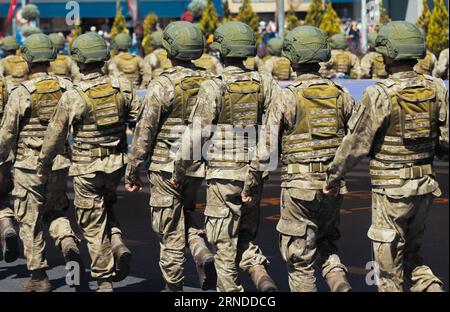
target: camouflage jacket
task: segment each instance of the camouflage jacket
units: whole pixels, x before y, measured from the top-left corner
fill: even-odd
[[[251,189],[256,188],[260,180],[258,172],[265,170],[273,171],[275,169],[273,165],[278,161],[280,152],[279,149],[279,141],[288,133],[295,128],[301,114],[298,110],[297,98],[290,88],[276,90],[276,95],[277,101],[272,105],[270,105],[265,117],[263,128],[258,145],[258,157],[252,161],[248,177],[245,184],[244,192],[250,195]],[[287,180],[283,180],[282,187],[299,189],[298,194],[304,200],[310,200],[314,199],[316,192],[322,189],[326,177],[326,173],[297,173]],[[355,105],[355,101],[349,92],[341,86],[337,85],[342,94],[344,118],[346,123],[350,118]],[[299,74],[295,82],[304,81],[306,82],[322,78],[317,73]],[[342,182],[341,194],[346,192],[345,183]],[[322,159],[317,159],[318,163]]]
[[[24,125],[31,118],[30,115],[32,105],[30,93],[22,84],[13,89],[10,95],[0,130],[0,164],[12,156],[10,152],[16,148],[19,137]],[[42,146],[42,139],[35,137],[28,140],[31,142],[23,142],[23,155],[20,160],[15,160],[14,167],[29,170],[37,170],[38,157],[30,146]],[[58,153],[57,153],[48,166],[55,170],[66,168],[70,166],[70,162],[68,158]],[[62,92],[65,94],[72,89],[72,85],[70,81],[55,76],[51,76],[58,79]],[[49,76],[47,73],[37,73],[31,75],[29,82],[37,81]],[[62,149],[66,143],[66,137],[64,137],[61,143]]]
[[[50,63],[49,74],[53,74],[57,76],[71,80],[73,82],[77,82],[80,78],[80,74],[79,69],[76,63],[69,56],[65,55],[59,54],[56,60]],[[62,64],[57,64],[60,62]],[[63,72],[65,73],[58,73]]]
[[[447,79],[449,78],[449,49],[447,48],[440,53],[438,61],[435,67],[433,72],[433,76],[438,78]]]
[[[258,67],[258,70],[263,70],[270,74],[270,75],[274,76],[274,72],[276,68],[276,62],[281,59],[287,60],[289,62],[286,58],[277,56],[270,56],[266,59],[264,59]],[[295,80],[296,76],[295,70],[294,72],[290,66],[289,68],[289,72],[290,80]]]
[[[435,55],[431,51],[427,50],[426,52],[426,56],[423,58],[418,60],[417,64],[415,65],[414,70],[415,71],[420,74],[432,75],[433,72],[436,64],[437,63],[437,59]]]
[[[328,171],[327,186],[335,186],[347,172],[356,165],[359,160],[368,155],[371,156],[371,152],[374,145],[384,140],[385,133],[391,114],[390,101],[386,94],[381,92],[374,85],[367,88],[363,96],[358,104],[354,114],[350,120],[349,132],[346,136],[337,152],[333,162]],[[434,83],[436,90],[436,97],[440,112],[438,126],[439,130],[436,148],[436,156],[444,159],[448,159],[449,138],[448,133],[449,122],[448,99],[448,91],[442,80],[434,78],[430,76],[425,76],[426,79],[430,79]],[[439,186],[433,175],[426,175],[417,179],[409,179],[402,187],[384,188],[377,188],[373,187],[373,191],[384,194],[391,197],[400,198],[421,195],[429,193],[440,194]],[[401,72],[391,75],[391,78],[399,80],[402,85],[406,87],[415,83],[422,75],[410,71],[408,72]],[[390,164],[377,162],[378,166],[385,166],[389,168]]]
[[[64,94],[59,103],[56,111],[47,129],[43,146],[39,158],[39,167],[46,170],[54,157],[55,152],[65,141],[72,126],[74,126],[78,123],[82,124],[88,113],[89,109],[88,105],[77,90],[73,89]],[[111,173],[123,167],[127,162],[127,154],[125,152],[118,154],[112,154],[103,158],[99,158],[92,162],[87,164],[73,163],[70,168],[69,175],[74,176],[100,172]],[[122,78],[118,78],[119,83],[122,95],[125,101],[125,106],[127,110],[125,114],[128,122],[135,122],[137,117],[141,102],[130,82]],[[93,73],[85,75],[81,74],[81,81],[73,86],[89,86],[108,81],[110,78],[99,73]]]
[[[374,51],[370,51],[372,52],[369,52],[361,58],[360,65],[360,74],[359,78],[366,78],[371,79],[369,78],[378,79],[387,78],[388,74],[386,71],[385,65],[384,68],[383,73],[383,77],[381,77],[377,76],[376,70],[375,65],[376,67],[376,58],[380,57],[383,58],[383,56],[379,53]]]
[[[112,58],[108,63],[108,74],[113,75],[117,77],[121,77],[125,79],[129,79],[133,84],[135,88],[141,88],[145,89],[147,87],[142,84],[142,80],[145,74],[144,61],[141,56],[133,56],[137,62],[138,71],[131,74],[127,74],[121,71],[119,67],[119,64],[121,60],[122,55],[128,54],[130,53],[120,52]]]
[[[163,64],[158,56],[159,54],[164,55],[166,52],[163,48],[158,48],[144,58],[144,73],[143,80],[142,84],[143,88],[147,88],[148,84],[150,83],[151,79],[158,77],[165,69],[173,67],[169,64],[170,60],[164,58]]]
[[[223,96],[226,90],[227,84],[226,80],[232,80],[234,75],[246,73],[249,79],[256,74],[259,75],[262,84],[263,108],[263,113],[266,111],[270,103],[276,99],[276,95],[275,90],[280,88],[276,82],[270,76],[265,73],[259,73],[239,67],[231,66],[226,66],[221,76],[202,83],[200,91],[194,108],[189,121],[191,124],[197,119],[201,121],[201,129],[206,129],[218,123],[218,118],[223,108]],[[248,164],[242,168],[238,169],[231,169],[207,168],[206,175],[206,179],[221,179],[245,181],[248,171]],[[182,180],[185,174],[186,166],[187,162],[180,160],[175,163],[174,178],[178,180]],[[203,147],[205,142],[213,135],[210,130],[201,131],[201,146]],[[181,150],[185,151],[190,149],[191,142],[188,140],[183,140]]]
[[[161,126],[171,112],[174,108],[175,100],[175,86],[168,76],[163,74],[151,81],[146,95],[142,104],[131,147],[128,164],[126,172],[126,181],[134,181],[138,174],[138,168],[150,158],[157,140],[156,138],[159,131],[161,131]],[[200,76],[211,77],[209,73],[194,66],[191,68],[177,66],[164,72],[171,75],[172,79],[181,79],[185,77]],[[173,172],[174,164],[173,161],[167,164],[162,164],[150,163],[149,171],[161,172],[159,171]],[[190,175],[200,177],[204,176],[204,166],[193,164],[189,169]]]
[[[353,78],[356,78],[360,76],[360,62],[357,56],[349,51],[339,50],[335,49],[331,51],[331,59],[327,62],[321,63],[321,72],[320,70],[321,75],[328,78],[332,78],[336,77],[336,75],[340,74],[344,74],[348,75]],[[342,73],[338,68],[337,56],[344,53],[348,57],[350,61],[349,72],[347,73]]]
[[[199,59],[192,61],[194,64],[196,66],[204,69],[210,73],[214,75],[220,75],[223,71],[223,67],[219,60],[215,57],[207,53],[204,53]]]

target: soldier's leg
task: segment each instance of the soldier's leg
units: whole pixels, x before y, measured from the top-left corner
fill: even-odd
[[[187,240],[190,251],[196,264],[197,271],[201,287],[203,290],[214,289],[216,288],[217,280],[217,276],[214,264],[214,256],[207,246],[206,243],[206,234],[203,228],[200,227],[195,221],[192,214],[195,212],[195,208],[197,192],[201,185],[203,179],[199,178],[189,177],[186,182],[182,192]]]
[[[281,211],[280,220],[276,228],[280,233],[280,250],[283,258],[286,263],[289,277],[289,285],[292,292],[316,292],[315,268],[317,257],[317,251],[316,240],[318,228],[317,224],[318,210],[321,204],[316,200],[308,201],[300,199],[297,194],[298,190],[290,188],[282,188],[280,205]]]
[[[215,256],[215,265],[217,273],[217,290],[223,292],[240,292],[244,291],[238,277],[237,262],[238,229],[240,222],[240,196],[238,199],[239,190],[239,186],[234,185],[232,181],[214,179],[208,181],[207,192],[207,203],[205,213],[205,228],[208,240],[213,247]]]
[[[404,252],[406,240],[405,235],[408,225],[409,219],[413,211],[413,206],[408,199],[394,199],[382,194],[372,192],[372,215],[372,224],[369,230],[368,235],[373,243],[373,250],[374,260],[379,270],[378,285],[378,290],[382,292],[398,292],[403,291],[404,274]]]
[[[429,212],[431,207],[434,196],[431,193],[423,196],[417,196],[411,199],[412,203],[414,206],[414,213],[411,217],[406,235],[406,242],[404,254],[405,260],[405,275],[411,279],[411,291],[416,292],[420,292],[432,290],[437,291],[442,290],[443,283],[439,278],[435,276],[430,268],[424,264],[423,259],[420,254],[420,251],[422,244]]]
[[[321,195],[318,222],[319,228],[317,242],[318,256],[318,265],[321,269],[322,275],[324,277],[332,292],[346,292],[351,291],[351,287],[346,278],[347,268],[342,264],[337,252],[337,247],[335,243],[340,237],[339,225],[340,223],[340,209],[342,202],[342,196],[328,197],[323,197]]]
[[[45,272],[48,267],[47,261],[45,257],[45,242],[43,234],[44,225],[43,222],[43,203],[44,197],[42,196],[43,188],[35,173],[36,172],[18,169],[14,169],[14,190],[13,190],[15,214],[19,224],[19,234],[24,246],[24,253],[26,260],[28,269],[31,273],[31,279],[22,284],[23,291],[39,291],[43,292],[51,290],[51,285]]]
[[[166,290],[171,291],[181,291],[184,283],[184,272],[186,239],[184,213],[182,203],[182,198],[177,190],[166,181],[171,178],[169,174],[162,174],[150,172],[151,194],[150,203],[152,219],[152,229],[158,235],[160,243],[160,268],[166,283]]]
[[[255,241],[259,227],[260,219],[260,204],[261,196],[259,196],[255,204],[251,206],[243,205],[241,209],[241,220],[239,225],[237,253],[237,260],[241,269],[250,274],[252,280],[259,291],[276,291],[277,289],[275,284],[266,271],[268,261]]]
[[[99,172],[94,174],[87,174],[74,177],[73,182],[75,194],[74,202],[75,206],[77,222],[86,241],[91,260],[91,274],[93,278],[99,281],[99,285],[104,281],[107,283],[111,281],[114,275],[114,259],[111,247],[110,236],[110,232],[105,204],[104,193],[105,181],[109,175]]]
[[[8,162],[0,165],[0,260],[4,259],[8,263],[15,261],[19,256],[20,252],[19,250],[18,235],[13,225],[14,213],[11,204],[9,194],[13,190],[12,173],[12,162]]]

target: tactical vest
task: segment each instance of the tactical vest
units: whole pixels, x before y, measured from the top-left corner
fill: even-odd
[[[160,164],[167,164],[174,160],[184,132],[189,117],[195,104],[198,93],[202,82],[209,78],[202,76],[186,76],[182,78],[177,77],[177,70],[172,70],[163,74],[165,76],[171,81],[175,90],[175,97],[172,104],[172,111],[165,117],[160,130],[157,136],[157,141],[151,158],[152,162]]]
[[[416,65],[414,70],[418,73],[421,74],[431,75],[433,70],[433,61],[432,57],[431,52],[427,51],[426,54],[426,55],[423,59],[419,59]]]
[[[21,160],[26,156],[31,155],[38,156],[41,149],[48,124],[56,109],[58,103],[62,95],[61,85],[58,79],[51,77],[46,77],[41,79],[25,81],[21,85],[31,94],[31,109],[27,114],[25,120],[21,125],[21,129],[19,135],[17,147],[17,154],[16,158],[19,162]]]
[[[4,77],[8,76],[12,78],[11,80],[13,84],[18,84],[28,79],[28,72],[29,74],[28,64],[23,60],[21,56],[16,55],[12,55],[3,59],[4,71]]]
[[[436,91],[433,85],[433,81],[422,76],[406,87],[398,85],[397,80],[389,79],[376,85],[379,91],[387,95],[390,101],[391,113],[389,123],[381,141],[374,145],[372,153],[372,159],[370,169],[373,187],[397,187],[403,185],[407,179],[412,179],[432,174],[431,164],[433,160],[438,130],[439,106],[436,99]]]
[[[256,58],[254,57],[248,57],[243,63],[246,69],[253,71],[256,70]]]
[[[123,53],[118,56],[119,60],[117,66],[118,70],[130,81],[136,85],[140,84],[140,76],[139,63],[137,57],[129,53]]]
[[[67,57],[63,55],[57,55],[57,57],[54,61],[50,62],[50,66],[48,70],[49,73],[59,76],[66,77],[70,77],[71,75],[71,70],[68,63]]]
[[[214,73],[215,71],[215,66],[213,58],[214,57],[210,55],[205,53],[198,59],[193,61],[194,65],[200,68],[202,68],[209,72]]]
[[[388,76],[384,62],[384,59],[382,55],[378,53],[377,53],[373,59],[372,73],[372,77],[375,78],[387,78]]]
[[[6,104],[6,86],[4,81],[1,77],[0,80],[0,122],[1,122]]]
[[[283,168],[282,173],[283,179],[288,179],[289,175],[301,173],[325,173],[326,167],[333,159],[337,150],[341,143],[345,134],[345,123],[342,90],[331,81],[322,79],[318,79],[306,82],[298,81],[289,87],[296,97],[297,111],[297,119],[295,127],[291,130],[285,132],[282,139],[282,143],[281,147]]]
[[[209,150],[208,159],[208,167],[215,168],[241,168],[248,164],[250,160],[250,155],[255,152],[257,140],[256,136],[258,131],[257,126],[261,124],[262,110],[264,100],[262,83],[259,74],[254,71],[249,78],[249,73],[235,74],[229,77],[225,76],[223,78],[226,84],[225,91],[222,96],[222,107],[212,139],[212,145]]]
[[[111,79],[100,81],[93,85],[81,84],[75,87],[87,106],[87,113],[84,118],[83,121],[74,125],[74,132],[72,161],[76,163],[90,163],[94,161],[111,155],[124,153],[127,149],[126,130],[126,125],[125,121],[126,113],[125,101],[122,94],[118,80],[112,77]]]
[[[159,67],[153,71],[152,76],[153,74],[153,78],[160,76],[165,70],[173,67],[171,61],[168,59],[166,50],[161,49],[159,49],[155,51],[154,52],[159,61]]]
[[[273,65],[273,75],[276,80],[283,80],[285,81],[290,79],[291,67],[290,61],[283,57],[276,60]]]
[[[340,73],[344,73],[348,75],[350,74],[351,64],[352,64],[350,55],[344,52],[340,52],[335,54],[335,62],[334,66],[336,71]]]

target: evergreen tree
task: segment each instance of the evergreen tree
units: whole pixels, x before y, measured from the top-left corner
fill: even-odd
[[[286,18],[285,18],[287,26],[287,30],[291,30],[300,25],[300,22],[297,16],[293,6],[291,2],[291,4],[290,7],[286,15]]]
[[[251,27],[255,32],[256,33],[258,33],[259,22],[259,18],[257,14],[253,11],[252,5],[250,0],[243,0],[243,3],[240,9],[239,16],[239,21],[245,23]]]
[[[112,39],[116,37],[115,36],[121,33],[128,33],[128,31],[126,27],[126,20],[124,16],[122,14],[122,10],[119,8],[117,12],[112,26],[112,30],[110,35]]]
[[[305,19],[305,25],[309,25],[319,27],[322,21],[323,13],[323,0],[312,0],[312,3],[311,3]]]
[[[418,18],[416,22],[416,24],[417,26],[425,31],[426,34],[427,30],[427,29],[429,25],[431,17],[431,13],[430,9],[428,5],[428,0],[422,0],[423,4],[423,8],[421,14]]]
[[[340,27],[340,20],[337,15],[337,14],[332,5],[331,2],[328,2],[325,13],[324,13],[322,21],[320,25],[320,29],[321,28],[326,32],[329,37],[335,34],[337,34],[341,32]]]
[[[446,7],[443,0],[434,0],[434,7],[433,11],[431,15],[430,21],[426,38],[427,49],[437,55],[443,50],[448,47],[448,40],[446,37],[446,33],[449,27],[449,15]]]
[[[215,29],[217,28],[219,24],[219,20],[217,14],[215,6],[212,2],[211,0],[207,0],[207,5],[203,13],[199,23],[200,30],[202,31],[205,36],[207,36],[214,33]]]
[[[142,46],[146,55],[152,52],[153,48],[151,45],[151,34],[156,30],[156,26],[158,22],[158,17],[155,13],[150,13],[145,17],[144,22],[144,37],[142,41]]]

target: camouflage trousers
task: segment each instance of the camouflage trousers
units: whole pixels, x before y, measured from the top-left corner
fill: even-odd
[[[243,205],[241,199],[241,193],[243,189],[244,183],[240,181],[232,180],[228,180],[210,179],[207,185],[207,203],[205,213],[206,218],[205,223],[205,229],[207,234],[208,240],[212,245],[214,249],[215,259],[215,265],[218,277],[217,282],[217,290],[223,292],[240,292],[244,291],[238,276],[238,266],[245,272],[257,265],[267,266],[268,261],[254,241],[256,237],[260,220],[260,198],[257,199],[257,203],[253,206]]]
[[[202,178],[187,177],[186,182],[182,188],[176,189],[166,181],[173,176],[168,173],[150,172],[149,177],[151,189],[150,205],[151,209],[152,229],[158,236],[160,244],[160,257],[159,264],[164,279],[167,284],[182,286],[184,281],[185,248],[190,240],[197,238],[204,239],[205,234],[203,230],[198,228],[193,219],[191,213],[195,210],[196,194],[201,185]]]
[[[122,234],[117,220],[114,214],[113,205],[117,200],[116,191],[124,173],[124,167],[112,173],[99,172],[77,176],[74,177],[74,187],[75,195],[74,202],[77,222],[86,241],[91,260],[91,276],[95,279],[102,279],[114,276],[114,259],[111,247],[111,236],[114,234]]]
[[[372,192],[372,224],[368,234],[373,243],[373,249],[374,259],[379,269],[378,287],[379,291],[387,292],[402,291],[405,277],[411,284],[411,291],[418,292],[424,291],[433,283],[443,284],[433,273],[429,267],[424,264],[419,252],[422,245],[427,219],[432,203],[434,195],[430,194],[400,199],[391,198],[385,195]]]
[[[0,165],[0,219],[7,218],[14,218],[14,213],[11,207],[10,198],[9,194],[13,188],[12,173],[12,162],[8,162]]]
[[[71,228],[68,218],[64,215],[69,203],[66,193],[67,170],[60,170],[52,172],[48,177],[46,185],[42,185],[34,170],[27,170],[15,168],[14,173],[14,188],[13,192],[14,202],[14,209],[17,221],[19,222],[19,235],[23,243],[28,270],[44,269],[48,267],[47,261],[45,257],[45,251],[44,228],[48,228],[50,236],[55,240],[55,244],[59,249],[61,241],[65,238],[72,237],[77,241],[78,240]]]
[[[342,201],[342,196],[327,198],[322,196],[320,192],[307,190],[307,192],[316,192],[315,197],[309,201],[300,196],[305,190],[293,188],[282,188],[281,197],[281,214],[277,229],[280,233],[280,248],[282,256],[287,265],[290,289],[294,292],[317,292],[315,273],[316,267],[321,269],[323,278],[331,271],[337,269],[348,271],[336,254],[337,250],[335,243],[340,237],[339,227],[340,219],[340,208]]]

